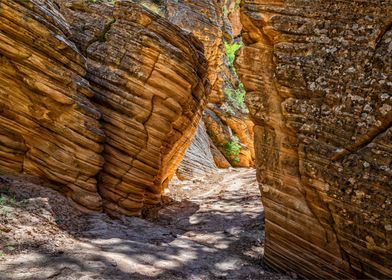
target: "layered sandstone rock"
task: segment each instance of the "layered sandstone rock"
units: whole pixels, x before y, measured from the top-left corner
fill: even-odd
[[[138,215],[142,207],[159,202],[161,193],[174,173],[188,147],[207,101],[207,95],[210,87],[207,78],[207,63],[203,55],[201,43],[166,20],[138,5],[127,1],[116,1],[115,5],[108,3],[94,4],[89,0],[56,1],[56,6],[47,0],[19,1],[2,1],[0,11],[0,52],[2,65],[0,72],[0,138],[1,143],[0,162],[1,170],[17,172],[25,171],[47,178],[64,185],[62,191],[68,193],[78,204],[93,210],[99,210],[103,201],[104,209],[113,214]]]
[[[215,165],[220,168],[227,168],[231,167],[231,165],[230,163],[223,154],[216,146],[212,141],[211,138],[209,138],[210,142],[210,149]]]
[[[212,141],[220,152],[225,156],[232,166],[237,167],[250,167],[254,166],[254,161],[255,157],[253,139],[254,139],[253,130],[253,122],[244,114],[237,113],[236,115],[228,113],[217,106],[210,104],[203,114],[203,120],[206,125],[208,133]],[[234,141],[238,147],[238,152],[233,155],[229,144]],[[218,158],[215,162],[220,161]]]
[[[201,1],[177,0],[166,0],[162,6],[167,18],[173,23],[190,32],[195,36],[200,39],[204,46],[206,56],[209,66],[209,78],[212,84],[212,91],[209,99],[210,107],[216,107],[220,113],[215,116],[216,121],[210,118],[207,111],[204,120],[207,125],[208,132],[214,144],[213,151],[215,162],[219,167],[227,167],[229,160],[233,166],[249,167],[254,165],[253,132],[252,127],[249,122],[247,115],[232,107],[225,93],[227,87],[233,90],[238,88],[240,84],[239,79],[228,60],[224,45],[224,41],[231,42],[233,39],[232,28],[224,11],[230,10],[230,14],[237,12],[237,17],[239,12],[238,5],[238,1],[234,1],[226,3],[228,1],[205,0]],[[234,156],[228,155],[228,150],[223,147],[232,141],[239,141],[238,143],[241,147],[239,154]],[[196,143],[191,143],[192,149],[197,149]],[[207,163],[203,155],[199,161]],[[220,107],[230,107],[229,110],[221,110]],[[236,26],[236,36],[238,36],[238,26]],[[236,133],[245,128],[239,135]],[[227,159],[222,159],[223,154]],[[190,158],[185,160],[190,163]],[[219,148],[220,154],[215,148]],[[226,122],[227,118],[232,121]],[[208,168],[208,164],[204,167]]]
[[[240,19],[240,10],[239,8],[240,0],[226,0],[225,4],[227,8],[227,17],[230,23],[232,32],[232,36],[235,38],[241,36],[242,26]]]
[[[208,100],[215,102],[220,100],[222,92],[218,90],[221,82],[218,75],[223,54],[222,35],[221,27],[223,23],[222,18],[222,6],[215,0],[190,1],[186,0],[166,0],[165,4],[166,18],[183,29],[191,33],[203,42],[203,45],[206,57],[208,61],[208,77],[212,86],[212,91]],[[209,146],[209,142],[204,136],[208,136],[205,132],[200,131],[195,136],[190,146],[178,171],[178,178],[186,179],[190,179],[192,174],[197,176],[201,176],[216,172],[216,165]],[[205,130],[204,124],[200,124],[204,127],[200,129]]]
[[[187,150],[183,159],[176,172],[177,178],[181,180],[189,180],[197,178],[205,178],[217,171],[217,166],[215,165],[214,158],[211,152],[210,144],[210,140],[205,127],[203,121],[200,121],[198,127],[191,144]]]
[[[222,39],[223,33],[222,28],[224,23],[222,13],[223,1],[217,0],[165,0],[166,18],[171,22],[194,35],[203,43],[205,55],[208,61],[208,77],[212,86],[212,91],[210,95],[209,101],[215,103],[221,101],[223,97],[221,88],[222,86],[222,81],[219,76],[220,71],[224,54],[223,43]]]
[[[237,67],[248,92],[247,101],[252,118],[255,123],[255,138],[258,175],[265,209],[266,229],[265,259],[271,266],[298,273],[311,278],[339,279],[357,277],[392,278],[392,169],[392,97],[391,93],[392,79],[391,73],[392,61],[391,1],[280,1],[244,0],[242,9],[243,39],[247,46],[241,51]]]
[[[93,96],[88,83],[83,77],[86,73],[84,66],[86,61],[72,42],[68,39],[70,35],[69,26],[50,1],[14,1],[0,0],[0,172],[26,172],[45,177],[62,185],[62,190],[76,202],[91,210],[101,210],[101,199],[97,192],[96,177],[104,162],[102,155],[104,134],[98,120],[101,114],[89,99]]]
[[[102,113],[103,127],[107,136],[103,155],[105,159],[104,169],[100,174],[99,191],[104,199],[104,206],[107,211],[130,215],[138,214],[141,208],[147,204],[155,204],[159,202],[162,191],[169,182],[189,145],[206,102],[209,85],[206,75],[207,65],[202,52],[202,45],[193,36],[188,36],[177,27],[155,14],[133,3],[117,1],[115,5],[106,4],[93,5],[88,1],[77,1],[63,1],[63,10],[71,26],[72,38],[85,53],[87,57],[88,78],[95,93],[94,101]]]

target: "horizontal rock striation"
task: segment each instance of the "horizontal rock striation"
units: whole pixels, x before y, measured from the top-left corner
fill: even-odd
[[[77,203],[93,210],[101,210],[101,199],[97,192],[97,182],[95,177],[105,163],[102,157],[104,134],[98,120],[102,115],[89,99],[93,96],[88,83],[84,77],[86,73],[84,66],[85,60],[74,45],[68,38],[70,34],[69,26],[50,1],[12,1],[0,0],[0,172],[26,172],[47,178],[62,185],[62,190]]]
[[[219,79],[219,70],[221,66],[223,57],[222,32],[221,28],[223,24],[222,15],[222,6],[215,0],[190,1],[186,0],[166,0],[163,4],[165,12],[165,17],[170,21],[198,38],[203,44],[208,64],[208,77],[212,85],[212,90],[208,100],[213,102],[220,101],[223,97],[221,91],[215,90],[220,87],[222,83]],[[210,151],[209,143],[200,128],[194,138],[177,172],[179,179],[191,179],[192,174],[199,177],[209,173],[211,174],[216,172],[215,163]]]
[[[69,1],[26,1],[2,1],[0,11],[0,51],[2,66],[0,72],[0,149],[0,162],[1,170],[21,172],[25,171],[48,178],[67,187],[61,189],[72,197],[78,204],[93,210],[104,209],[111,214],[138,215],[143,207],[159,202],[163,189],[169,182],[189,145],[207,101],[210,86],[207,77],[207,65],[200,42],[163,18],[132,2],[118,1],[114,4],[79,0]]]
[[[266,231],[265,260],[273,267],[295,272],[310,278],[341,279],[358,277],[386,279],[392,277],[392,168],[392,75],[391,23],[392,1],[306,1],[244,0],[242,4],[241,19],[244,29],[242,35],[247,46],[243,48],[237,61],[238,71],[248,92],[247,101],[252,118],[255,123],[255,143],[258,174],[265,209]]]
[[[218,0],[165,0],[166,18],[173,23],[197,37],[203,44],[206,57],[208,61],[208,77],[212,86],[212,90],[208,100],[213,103],[221,101],[223,97],[222,92],[222,81],[219,76],[223,61],[224,54],[222,37],[223,33],[222,29],[223,25],[223,2]]]
[[[208,129],[208,133],[213,142],[212,150],[214,155],[215,163],[220,167],[226,167],[232,165],[236,167],[245,167],[254,166],[253,132],[252,126],[247,124],[248,117],[246,113],[236,108],[234,97],[229,98],[228,94],[234,95],[239,91],[240,85],[240,81],[228,58],[229,53],[225,46],[225,41],[229,47],[234,43],[233,39],[232,28],[228,18],[228,11],[231,10],[239,12],[236,2],[211,0],[204,0],[200,1],[190,0],[165,0],[160,6],[165,15],[168,20],[197,37],[203,44],[206,57],[208,61],[208,76],[212,85],[212,89],[209,99],[209,107],[216,107],[219,111],[218,118],[220,118],[219,124],[222,127],[218,130]],[[205,168],[196,170],[202,166],[196,165],[192,166],[188,166],[188,170],[195,168],[194,173],[206,171],[211,164],[207,162],[203,155],[198,161],[206,163]],[[231,144],[234,143],[241,146],[240,151],[231,151],[223,147]],[[215,125],[208,123],[210,120],[208,117],[204,119],[208,128]],[[238,127],[245,128],[245,131],[238,135]],[[196,150],[198,143],[192,143],[190,148]],[[237,36],[240,27],[236,25]],[[185,158],[186,162],[190,163],[191,159]],[[226,124],[226,120],[230,120],[230,125]],[[224,135],[214,135],[222,132]],[[209,171],[214,173],[214,168]]]
[[[198,178],[204,178],[209,176],[217,171],[217,166],[215,165],[214,158],[211,151],[210,145],[212,144],[208,135],[203,121],[200,121],[196,132],[192,140],[191,144],[187,150],[183,159],[176,172],[177,178],[181,180],[190,180]]]
[[[207,65],[202,52],[202,45],[193,37],[187,35],[180,29],[159,16],[136,4],[129,2],[118,2],[114,5],[108,4],[92,4],[87,1],[63,1],[62,9],[71,26],[72,38],[87,56],[87,77],[95,94],[93,100],[102,114],[103,128],[107,136],[104,152],[105,164],[103,170],[100,174],[99,191],[104,200],[104,207],[108,212],[129,215],[138,215],[143,206],[159,203],[163,189],[169,182],[189,145],[206,102],[209,83],[206,76]]]
[[[203,120],[206,126],[208,134],[218,150],[220,151],[220,154],[224,155],[230,163],[231,166],[238,167],[253,167],[255,155],[253,141],[254,137],[253,130],[253,122],[244,114],[237,113],[237,115],[229,114],[217,106],[209,104],[203,115]],[[238,143],[238,151],[232,152],[229,144],[233,142]]]

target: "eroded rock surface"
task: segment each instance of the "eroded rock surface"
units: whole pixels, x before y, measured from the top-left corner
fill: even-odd
[[[222,66],[222,61],[224,54],[223,43],[222,39],[223,33],[222,28],[223,24],[223,1],[217,0],[165,0],[166,18],[173,23],[197,37],[203,44],[205,52],[205,55],[208,61],[208,77],[212,86],[212,91],[209,98],[210,102],[219,102],[223,97],[223,93],[221,89],[222,85],[222,81],[220,78],[219,72]]]
[[[101,199],[97,192],[97,182],[95,177],[102,167],[104,162],[102,155],[104,134],[98,120],[101,114],[90,100],[93,94],[85,77],[85,59],[69,39],[70,33],[68,24],[50,1],[12,1],[0,0],[0,7],[0,172],[27,172],[50,179],[63,185],[62,190],[76,202],[92,210],[101,210]]]
[[[238,1],[230,1],[208,0],[199,1],[179,0],[165,0],[161,6],[166,18],[183,29],[191,33],[199,39],[203,44],[207,60],[209,65],[208,76],[212,85],[212,90],[209,100],[209,107],[217,109],[220,113],[215,115],[220,127],[217,129],[209,129],[213,126],[216,128],[216,123],[211,124],[208,111],[203,119],[207,126],[208,132],[212,140],[215,147],[212,147],[215,163],[220,167],[234,166],[239,167],[247,167],[254,166],[253,125],[249,125],[249,120],[246,112],[242,112],[233,106],[227,95],[227,90],[233,92],[239,88],[240,82],[235,70],[232,66],[227,58],[228,54],[225,46],[225,42],[230,45],[233,41],[234,36],[238,36],[240,26],[235,26],[233,29],[228,17],[228,11],[232,14],[239,13],[238,5]],[[240,152],[235,151],[234,157],[224,146],[230,145],[233,142],[237,143],[240,147]],[[239,129],[245,129],[239,136],[237,132]],[[192,143],[191,146],[196,146],[198,143]],[[222,160],[222,155],[227,159]],[[203,162],[203,157],[198,160]],[[189,170],[194,167],[188,166]],[[213,168],[209,171],[214,172]],[[208,168],[207,164],[204,168]]]
[[[391,72],[392,60],[391,1],[278,1],[244,0],[240,19],[244,27],[243,38],[247,46],[242,49],[238,62],[239,73],[248,91],[247,101],[251,115],[255,123],[255,135],[258,176],[262,192],[266,223],[266,260],[271,266],[299,273],[310,278],[388,278],[392,277],[392,206],[391,202],[392,188],[392,130],[391,126],[392,118]]]
[[[62,191],[68,193],[79,204],[90,209],[99,210],[103,201],[104,209],[113,214],[138,215],[142,207],[159,202],[161,194],[179,164],[196,128],[207,99],[210,86],[207,77],[207,63],[202,52],[202,45],[198,40],[161,17],[136,4],[125,1],[118,1],[114,4],[104,3],[94,4],[89,0],[56,1],[56,6],[50,1],[5,1],[1,2],[0,49],[2,66],[0,71],[1,101],[1,170],[19,172],[25,171],[48,178],[65,186]]]
[[[210,106],[211,110],[206,110],[203,118],[209,123],[209,133],[216,144],[221,151],[230,161],[233,166],[238,167],[253,167],[254,165],[255,154],[254,149],[254,134],[253,129],[254,125],[247,114],[236,112],[235,114],[231,114],[222,109],[217,106]],[[232,141],[233,138],[238,139],[239,149],[238,154],[234,157],[230,156],[230,155],[225,147],[228,142]]]
[[[205,76],[207,65],[202,52],[202,46],[193,36],[188,36],[177,27],[155,14],[150,12],[138,5],[128,2],[119,2],[114,5],[92,5],[87,1],[66,1],[66,15],[72,27],[73,35],[79,46],[86,51],[87,60],[88,78],[97,96],[93,99],[103,114],[103,126],[107,136],[104,155],[106,162],[100,176],[99,190],[105,201],[104,205],[107,209],[131,216],[145,204],[155,204],[159,202],[161,194],[182,159],[186,149],[189,145],[206,102],[206,93],[209,89],[209,84]]]
[[[177,177],[181,180],[190,180],[198,178],[207,177],[213,173],[217,172],[217,167],[214,160],[210,145],[212,144],[207,133],[206,128],[202,120],[200,122],[191,144],[187,150],[185,155],[183,159],[176,172]]]

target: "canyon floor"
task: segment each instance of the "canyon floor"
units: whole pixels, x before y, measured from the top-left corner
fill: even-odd
[[[144,213],[146,219],[135,218],[111,219],[105,214],[84,214],[76,210],[69,201],[55,191],[44,187],[47,183],[31,177],[0,176],[0,279],[163,279],[291,279],[290,277],[270,270],[263,264],[263,210],[257,185],[255,171],[251,169],[228,169],[200,180],[184,181],[174,180],[166,192],[165,203]]]

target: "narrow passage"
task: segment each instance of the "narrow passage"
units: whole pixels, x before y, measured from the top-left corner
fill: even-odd
[[[0,279],[289,279],[288,277],[268,270],[262,262],[264,236],[263,225],[263,210],[256,181],[256,175],[254,169],[228,169],[202,180],[182,181],[174,180],[166,193],[166,204],[146,213],[147,220],[138,218],[125,218],[121,220],[112,220],[104,214],[95,214],[91,215],[77,214],[61,195],[42,187],[39,182],[17,177],[6,177],[0,185],[0,191],[6,189],[16,197],[16,202],[7,204],[11,216],[1,216],[2,226],[11,230],[7,233],[0,231],[4,254],[0,258]],[[19,191],[24,188],[26,199]]]

